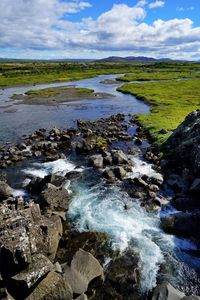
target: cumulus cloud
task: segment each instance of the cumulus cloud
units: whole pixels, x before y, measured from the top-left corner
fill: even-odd
[[[150,3],[149,6],[150,9],[162,7],[164,7],[165,3],[165,1],[157,1]]]
[[[0,5],[0,15],[1,19],[0,28],[0,44],[2,48],[23,49],[29,51],[44,51],[45,55],[50,49],[56,53],[66,53],[80,56],[80,53],[84,53],[85,57],[89,53],[105,54],[115,52],[119,54],[128,53],[136,55],[144,55],[160,57],[167,56],[174,58],[188,58],[193,56],[200,51],[200,27],[194,27],[191,19],[172,19],[167,21],[157,20],[151,24],[146,24],[145,19],[147,12],[145,8],[148,2],[141,0],[134,6],[129,6],[125,4],[116,4],[108,11],[102,14],[95,20],[90,17],[83,19],[79,22],[72,22],[66,17],[68,14],[75,13],[90,6],[90,2],[72,1],[67,2],[55,0],[18,0],[16,5],[16,0],[1,0]]]

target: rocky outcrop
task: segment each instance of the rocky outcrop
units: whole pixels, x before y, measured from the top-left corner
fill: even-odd
[[[62,234],[62,224],[59,216],[54,216],[46,217],[42,215],[39,207],[40,206],[32,202],[27,204],[21,199],[11,199],[4,202],[0,205],[0,235],[1,233],[0,242],[0,271],[3,277],[4,278],[8,278],[18,273],[32,263],[32,255],[37,254],[43,254],[53,261],[55,257],[60,239]]]
[[[176,129],[172,135],[166,143],[164,147],[165,152],[169,161],[171,165],[179,170],[186,168],[196,175],[200,174],[200,153],[199,149],[200,139],[200,111],[198,110],[189,114],[180,126]]]
[[[163,227],[167,232],[189,238],[193,237],[200,241],[200,236],[198,232],[195,228],[197,228],[199,220],[200,200],[199,202],[200,180],[199,176],[200,172],[200,153],[199,149],[200,141],[200,111],[199,110],[191,112],[178,128],[174,132],[165,144],[163,148],[164,152],[164,159],[160,162],[166,175],[166,182],[169,187],[174,190],[175,194],[171,202],[174,207],[180,211],[185,213],[178,213],[171,216],[168,216],[162,221]]]

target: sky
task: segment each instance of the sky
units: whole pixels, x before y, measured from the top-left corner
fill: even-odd
[[[79,0],[0,0],[0,58],[52,59],[75,58],[87,58],[92,59],[101,58],[109,56],[143,56],[159,58],[183,59],[192,60],[200,60],[200,0]]]

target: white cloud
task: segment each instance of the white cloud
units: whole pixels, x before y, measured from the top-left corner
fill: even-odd
[[[192,11],[196,8],[193,6],[185,8],[183,7],[177,7],[176,10],[180,12],[188,11]]]
[[[145,7],[148,3],[148,1],[146,0],[142,0],[138,1],[138,3],[134,6],[137,7]]]
[[[52,56],[56,53],[57,57],[71,54],[74,57],[84,55],[84,57],[90,57],[90,55],[105,56],[110,53],[154,56],[159,57],[167,56],[174,58],[188,58],[193,57],[199,53],[200,49],[200,27],[194,27],[191,19],[172,19],[167,21],[157,20],[151,24],[146,24],[145,19],[147,12],[144,6],[146,2],[139,1],[136,6],[130,7],[125,4],[115,4],[112,9],[102,14],[95,20],[90,17],[77,22],[72,22],[63,17],[68,14],[77,12],[90,6],[88,2],[75,1],[61,2],[57,0],[18,0],[17,6],[15,0],[0,0],[0,44],[2,48],[17,49],[17,51],[32,53],[44,53],[45,58],[50,50]]]
[[[165,3],[165,1],[157,1],[150,3],[149,6],[150,9],[162,7],[164,7]]]

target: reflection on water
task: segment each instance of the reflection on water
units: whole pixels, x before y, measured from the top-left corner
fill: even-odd
[[[149,107],[141,101],[136,100],[136,98],[130,95],[123,94],[116,91],[116,85],[102,84],[101,81],[107,79],[114,79],[120,75],[103,75],[95,78],[63,83],[44,84],[35,86],[17,87],[9,88],[1,90],[0,99],[0,130],[1,142],[6,141],[13,141],[19,139],[24,134],[28,134],[41,127],[49,129],[55,126],[58,127],[75,126],[77,119],[85,119],[92,120],[103,117],[107,117],[112,114],[123,113],[127,114],[129,113],[133,114],[138,113],[149,113]],[[79,87],[91,88],[98,92],[110,93],[115,95],[116,97],[107,99],[83,100],[56,106],[39,105],[16,105],[17,102],[10,99],[13,94],[22,94],[31,89],[39,89],[49,87],[64,86],[67,85],[75,85]],[[6,108],[9,104],[9,108],[14,108],[18,111],[10,113],[5,112]]]

